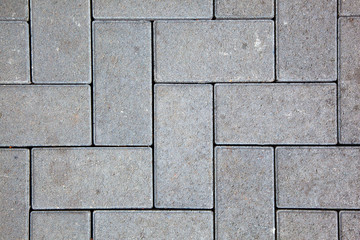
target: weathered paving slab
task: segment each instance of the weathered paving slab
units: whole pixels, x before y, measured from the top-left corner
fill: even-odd
[[[81,208],[151,208],[153,203],[152,196],[152,152],[150,148],[68,148],[40,149],[33,149],[32,165],[33,173],[32,197],[34,209],[54,209],[58,208],[62,209]]]
[[[160,82],[266,82],[274,81],[274,25],[272,21],[160,21],[155,23],[155,81]]]
[[[213,150],[212,91],[212,85],[184,85],[155,85],[155,124],[154,128],[155,138],[155,207],[178,208],[213,208]]]
[[[337,0],[301,0],[297,1],[277,0],[277,76],[279,81],[335,81],[337,78],[337,45],[336,40],[337,26]]]
[[[360,143],[360,57],[359,53],[360,49],[360,18],[340,18],[339,23],[339,57],[340,61],[339,70],[339,107],[340,143],[346,143],[350,144],[355,143]]]
[[[90,25],[90,0],[74,0],[65,2],[54,0],[31,0],[31,15],[32,53],[33,83],[87,83],[91,82],[91,50],[90,46],[91,42]]]
[[[26,83],[30,82],[30,66],[29,39],[29,35],[28,24],[25,22],[20,22],[4,21],[0,23],[0,83]]]
[[[107,239],[152,239],[157,240],[174,239],[192,239],[207,240],[213,239],[213,213],[209,211],[127,211],[94,211],[94,240]]]
[[[29,151],[22,149],[1,149],[0,152],[0,208],[0,239],[14,239],[23,240],[28,239],[29,200]]]
[[[274,1],[272,0],[216,0],[215,5],[216,3],[216,17],[221,19],[222,18],[272,18],[274,15]]]
[[[30,229],[31,233],[31,239],[35,240],[46,239],[81,239],[86,240],[91,238],[91,231],[90,212],[80,211],[65,211],[61,212],[53,211],[49,212],[39,211],[33,211],[31,214],[31,225]]]
[[[281,147],[276,149],[277,199],[277,207],[306,208],[360,208],[360,181],[359,183],[360,173],[358,170],[360,167],[360,148],[356,147],[311,147],[289,148]]]
[[[304,239],[319,239],[336,240],[338,239],[337,228],[337,213],[334,211],[286,211],[282,210],[277,212],[277,224],[278,232],[277,239],[281,240]]]
[[[28,12],[28,0],[1,0],[0,5],[0,20],[22,20],[27,21],[29,16]]]
[[[89,86],[3,86],[0,86],[0,117],[1,121],[0,130],[0,146],[40,146],[71,145],[91,145],[91,139],[90,90]]]
[[[125,0],[121,1],[115,0],[93,0],[93,14],[95,19],[160,19],[164,18],[171,19],[169,18],[180,19],[211,19],[213,15],[213,0],[166,0],[162,1],[154,0]]]
[[[221,144],[335,144],[337,140],[336,109],[336,84],[216,84],[215,90],[216,143]]]
[[[340,227],[340,240],[346,240],[359,239],[360,235],[360,212],[358,211],[341,211],[340,214],[339,218],[340,222],[339,221]]]
[[[152,101],[151,38],[151,24],[144,22],[94,22],[94,29],[94,102],[95,110],[94,114],[95,124],[95,144],[104,145],[152,145]]]
[[[360,14],[360,1],[356,0],[339,0],[339,14],[342,16],[350,16],[354,15],[359,16]]]
[[[268,147],[261,148],[243,147],[216,147],[216,203],[215,207],[216,215],[216,230],[218,239],[274,239],[275,233],[274,216],[274,212],[273,149]]]

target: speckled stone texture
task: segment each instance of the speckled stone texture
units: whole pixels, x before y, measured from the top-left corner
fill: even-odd
[[[274,15],[274,0],[215,0],[216,8],[215,13],[217,18],[231,18],[235,19],[240,18],[272,18]]]
[[[274,214],[274,210],[273,153],[273,149],[268,147],[261,148],[251,147],[216,147],[216,203],[215,207],[216,215],[216,230],[218,239],[274,239],[275,233]]]
[[[152,95],[151,44],[151,24],[148,22],[115,22],[95,22],[93,26],[94,36],[94,94],[95,144],[104,145],[152,145]]]
[[[349,240],[360,239],[360,212],[358,211],[341,211],[339,216],[340,232],[340,240]]]
[[[30,74],[29,65],[30,61],[29,44],[29,35],[28,24],[24,22],[6,21],[2,21],[0,24],[0,84],[5,83],[30,83]]]
[[[321,239],[332,240],[338,240],[337,225],[337,213],[334,211],[277,211],[277,223],[278,231],[277,240],[292,240],[296,239],[307,240]]]
[[[32,167],[33,171],[32,186],[32,205],[34,209],[59,209],[100,208],[151,208],[153,203],[152,196],[152,152],[150,148],[68,148],[51,149],[34,149],[32,153]]]
[[[337,28],[336,24],[337,18],[337,0],[277,0],[277,36],[277,76],[279,81],[335,81],[337,78],[337,49],[336,36]]]
[[[166,21],[155,22],[155,82],[162,82],[269,82],[274,80],[274,25],[272,21]]]
[[[360,1],[356,0],[339,0],[339,14],[342,16],[360,16]]]
[[[142,239],[165,240],[169,239],[178,240],[188,239],[209,240],[213,239],[213,214],[209,211],[125,211],[94,211],[94,240],[111,239]]]
[[[27,21],[28,19],[29,14],[28,5],[28,0],[0,0],[0,20],[20,20]]]
[[[23,240],[28,239],[28,229],[29,225],[28,221],[29,217],[29,205],[30,207],[29,198],[29,151],[24,149],[1,149],[0,152],[0,227],[0,239],[3,240],[12,239]]]

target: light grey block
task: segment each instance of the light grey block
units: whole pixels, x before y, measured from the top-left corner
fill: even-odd
[[[25,22],[6,22],[4,21],[0,23],[0,83],[30,83],[30,65],[29,42],[29,37],[28,24]],[[1,1],[0,3],[0,10],[1,8]]]
[[[279,81],[335,81],[337,78],[337,40],[336,36],[337,30],[337,0],[277,0],[277,77]]]
[[[94,29],[94,102],[95,110],[94,114],[95,124],[95,144],[104,145],[152,145],[152,96],[151,49],[151,24],[144,22],[94,22]]]
[[[277,200],[277,207],[296,208],[360,208],[360,173],[358,169],[360,169],[360,148],[356,147],[348,148],[325,147],[321,148],[311,147],[295,148],[276,148]]]
[[[155,124],[154,128],[155,140],[155,206],[161,208],[213,208],[213,148],[212,85],[207,85],[155,85]]]
[[[28,19],[28,0],[0,0],[0,20],[22,20],[27,21]]]
[[[215,86],[215,95],[216,143],[221,144],[335,144],[337,140],[336,105],[336,84],[225,84],[220,84]]]
[[[274,80],[274,25],[272,21],[164,21],[155,23],[155,82],[270,82]]]
[[[277,224],[278,232],[277,239],[282,240],[292,240],[296,239],[307,240],[319,239],[334,240],[338,240],[337,227],[337,213],[334,211],[284,211],[277,211]]]
[[[90,87],[88,86],[33,86],[0,86],[0,117],[1,121],[0,130],[0,146],[44,146],[67,145],[91,145]]]
[[[29,151],[24,149],[1,149],[0,152],[0,220],[0,239],[3,240],[12,239],[23,240],[28,239],[28,231],[29,223],[28,224],[29,215]]]
[[[215,0],[216,8],[216,17],[219,18],[272,18],[274,15],[274,0]]]
[[[91,231],[90,212],[80,211],[64,211],[60,212],[54,211],[49,212],[39,211],[33,211],[31,214],[31,239],[34,240],[55,239],[62,240],[89,240],[91,237]]]
[[[33,206],[34,209],[39,209],[104,208],[151,208],[153,203],[152,196],[152,152],[150,148],[58,148],[52,149],[34,149],[32,154],[33,184],[32,194]]]
[[[163,18],[170,19],[170,18],[177,19],[211,19],[213,15],[213,0],[161,0],[163,1],[155,0],[124,0],[120,1],[116,0],[93,0],[93,14],[95,19],[165,19]]]
[[[360,53],[359,55],[360,47],[360,18],[340,18],[339,23],[339,59],[340,63],[339,68],[339,111],[340,143],[347,143],[349,144],[360,143]]]
[[[32,64],[33,82],[38,83],[91,83],[91,50],[90,46],[91,42],[90,23],[90,0],[74,0],[65,2],[56,0],[31,0],[31,21],[32,43]]]
[[[353,15],[359,16],[360,14],[360,1],[356,0],[339,0],[339,14],[342,16],[355,16]]]
[[[216,230],[218,239],[274,239],[275,233],[274,214],[274,205],[273,148],[231,147],[216,147],[216,204],[215,208],[216,214]]]
[[[94,240],[117,239],[150,239],[159,240],[176,239],[180,240],[187,239],[210,240],[213,239],[213,213],[209,211],[127,211],[94,211]]]
[[[340,240],[347,240],[360,239],[360,212],[358,211],[341,211],[340,214],[339,218],[340,222]]]

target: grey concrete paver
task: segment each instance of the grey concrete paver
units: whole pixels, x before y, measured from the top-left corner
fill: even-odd
[[[341,211],[339,216],[340,232],[340,240],[348,240],[359,239],[360,237],[360,212],[358,211]]]
[[[339,0],[339,14],[342,16],[360,16],[360,1],[356,0]]]
[[[216,8],[216,17],[221,19],[222,18],[235,18],[233,19],[240,18],[272,18],[274,15],[274,0],[219,0],[215,0]]]
[[[1,0],[0,3],[0,20],[20,20],[27,21],[28,19],[29,14],[28,5],[28,0]]]

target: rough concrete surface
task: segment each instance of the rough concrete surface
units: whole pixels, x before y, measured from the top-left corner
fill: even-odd
[[[272,0],[215,0],[216,18],[233,18],[235,19],[240,18],[272,18],[274,15],[274,1]]]
[[[341,16],[360,16],[360,1],[356,0],[339,0],[339,12]]]
[[[29,4],[28,0],[1,0],[0,3],[0,20],[20,20],[27,21],[29,16],[28,4]]]
[[[359,239],[360,237],[360,212],[358,211],[342,211],[339,213],[340,235],[340,240],[346,240]]]

